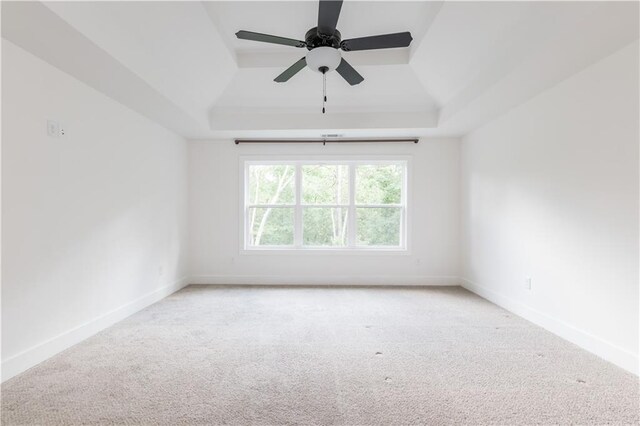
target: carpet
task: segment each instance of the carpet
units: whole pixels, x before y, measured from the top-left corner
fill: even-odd
[[[446,424],[639,424],[639,378],[458,287],[395,288],[359,287],[245,287],[190,286],[2,384],[2,425],[65,425],[88,424],[164,425],[220,424],[251,425],[302,424],[371,425]]]

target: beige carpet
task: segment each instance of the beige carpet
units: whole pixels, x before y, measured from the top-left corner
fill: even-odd
[[[2,424],[120,424],[135,425],[236,424],[240,425],[301,424],[381,425],[402,424],[639,424],[638,378],[459,288],[324,288],[190,286],[2,385]]]

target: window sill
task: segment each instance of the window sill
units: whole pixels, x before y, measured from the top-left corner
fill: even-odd
[[[280,255],[293,256],[298,255],[329,256],[333,255],[378,256],[404,256],[411,255],[410,249],[402,248],[369,248],[347,249],[323,248],[314,247],[315,248],[262,248],[240,249],[240,255]]]

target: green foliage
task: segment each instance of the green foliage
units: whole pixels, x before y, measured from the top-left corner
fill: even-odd
[[[364,165],[356,167],[356,204],[400,204],[401,202],[403,169],[400,165]]]
[[[386,207],[382,208],[356,208],[357,232],[357,245],[362,246],[398,246],[400,242],[400,232],[401,209],[393,207]]]
[[[304,165],[302,168],[302,198],[303,204],[319,204],[348,205],[349,201],[349,168],[345,165]]]
[[[251,165],[249,169],[249,191],[248,202],[253,205],[262,204],[295,204],[295,167],[291,165]]]
[[[307,246],[345,246],[347,243],[346,231],[348,208],[315,208],[305,207],[303,210],[303,244]]]
[[[302,218],[303,246],[346,246],[348,241],[349,167],[345,165],[320,164],[301,166],[301,194],[303,207]],[[360,246],[399,246],[400,240],[401,209],[394,207],[363,208],[356,205],[392,205],[402,203],[403,167],[395,164],[356,165],[355,187],[356,211],[356,244]],[[256,246],[279,246],[294,245],[294,208],[274,206],[295,204],[295,165],[250,165],[249,170],[248,195],[247,202],[251,205],[271,205],[275,207],[253,207],[249,209],[250,244]]]
[[[294,227],[294,209],[286,207],[279,207],[275,208],[250,208],[250,215],[255,214],[255,219],[251,227],[251,241],[252,245],[264,245],[268,246],[293,245],[294,237],[293,233]]]

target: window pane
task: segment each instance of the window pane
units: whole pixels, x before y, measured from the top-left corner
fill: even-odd
[[[349,204],[349,168],[345,165],[302,165],[302,198],[304,204]]]
[[[401,208],[387,207],[382,208],[356,208],[357,234],[357,245],[364,246],[400,246]]]
[[[248,224],[250,232],[250,246],[256,246],[289,245],[293,245],[294,235],[294,208],[279,208],[249,208]]]
[[[295,201],[295,166],[291,165],[249,165],[249,195],[247,200],[249,204],[293,204]]]
[[[400,204],[402,199],[403,165],[392,164],[390,165],[360,165],[356,167],[356,190],[355,192],[356,204]]]
[[[347,208],[311,208],[307,207],[303,209],[303,244],[307,246],[345,246],[347,243],[346,231],[347,233]]]

